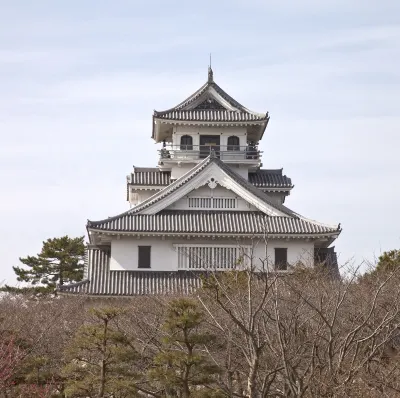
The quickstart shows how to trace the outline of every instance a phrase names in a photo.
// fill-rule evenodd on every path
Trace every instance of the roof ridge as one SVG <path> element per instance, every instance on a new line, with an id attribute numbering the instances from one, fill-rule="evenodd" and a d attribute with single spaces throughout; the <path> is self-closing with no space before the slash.
<path id="1" fill-rule="evenodd" d="M 202 167 L 206 166 L 210 161 L 211 157 L 209 156 L 201 162 L 197 164 L 197 165 L 182 176 L 147 199 L 138 205 L 133 208 L 119 214 L 118 215 L 101 220 L 97 221 L 93 221 L 87 220 L 87 225 L 88 227 L 104 222 L 115 220 L 124 215 L 137 213 L 139 211 L 143 208 L 148 206 L 155 198 L 155 197 L 162 196 L 162 193 L 167 190 L 171 190 L 171 188 L 175 188 L 175 186 L 180 184 L 185 178 L 186 176 L 194 171 L 193 175 L 190 177 L 192 178 L 195 176 L 197 171 Z"/>
<path id="2" fill-rule="evenodd" d="M 211 83 L 207 82 L 204 84 L 196 91 L 184 100 L 177 105 L 166 110 L 162 111 L 158 111 L 154 110 L 154 115 L 156 116 L 164 113 L 171 112 L 175 110 L 180 110 L 189 103 L 193 102 L 196 99 L 202 94 L 209 85 Z"/>
<path id="3" fill-rule="evenodd" d="M 221 168 L 225 172 L 240 183 L 247 189 L 255 195 L 257 196 L 272 207 L 295 218 L 297 217 L 297 213 L 296 213 L 287 207 L 283 205 L 272 202 L 266 193 L 256 187 L 243 177 L 225 164 L 225 163 L 218 158 L 213 158 L 213 161 L 217 163 Z"/>
<path id="4" fill-rule="evenodd" d="M 209 164 L 212 159 L 210 155 L 208 157 L 180 177 L 164 188 L 157 192 L 141 203 L 128 211 L 128 212 L 132 213 L 136 213 L 146 207 L 152 204 L 150 203 L 159 197 L 162 198 L 166 191 L 170 191 L 181 185 L 183 181 L 186 182 L 195 176 L 201 169 Z M 190 178 L 188 180 L 188 174 Z"/>
<path id="5" fill-rule="evenodd" d="M 210 161 L 211 157 L 209 156 L 182 176 L 173 182 L 157 192 L 153 195 L 148 198 L 138 205 L 131 209 L 125 211 L 112 217 L 108 217 L 101 220 L 95 221 L 87 220 L 87 227 L 89 227 L 109 221 L 112 221 L 129 214 L 134 214 L 141 210 L 140 207 L 146 207 L 147 204 L 153 200 L 155 196 L 161 196 L 160 194 L 169 189 L 173 186 L 179 185 L 180 181 L 181 183 L 183 178 L 184 179 L 186 175 L 193 171 L 193 169 L 206 165 L 206 163 Z"/>

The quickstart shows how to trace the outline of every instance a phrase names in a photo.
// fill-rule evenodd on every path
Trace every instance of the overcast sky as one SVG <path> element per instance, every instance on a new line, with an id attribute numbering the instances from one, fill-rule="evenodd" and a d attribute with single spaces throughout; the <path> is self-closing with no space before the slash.
<path id="1" fill-rule="evenodd" d="M 0 253 L 1 263 L 0 280 L 15 281 L 12 269 L 19 257 L 37 253 L 45 239 L 67 234 L 77 236 L 85 234 L 86 219 L 100 219 L 126 211 L 126 176 L 135 166 L 156 166 L 158 146 L 150 139 L 153 109 L 162 110 L 174 106 L 200 87 L 207 79 L 208 53 L 212 54 L 215 81 L 238 101 L 254 111 L 270 111 L 271 119 L 261 145 L 264 168 L 282 168 L 296 186 L 285 203 L 297 212 L 322 222 L 342 224 L 343 232 L 335 244 L 341 261 L 370 259 L 386 250 L 400 247 L 400 218 L 398 208 L 400 200 L 400 0 L 305 0 L 281 1 L 275 0 L 131 1 L 42 1 L 0 0 L 0 201 Z"/>

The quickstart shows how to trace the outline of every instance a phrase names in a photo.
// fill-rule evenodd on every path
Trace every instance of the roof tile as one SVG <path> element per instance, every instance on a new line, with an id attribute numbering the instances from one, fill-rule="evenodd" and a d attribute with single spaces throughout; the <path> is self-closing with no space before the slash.
<path id="1" fill-rule="evenodd" d="M 339 227 L 326 226 L 306 219 L 280 216 L 269 216 L 261 212 L 245 211 L 200 211 L 164 210 L 156 214 L 125 214 L 118 218 L 89 223 L 88 227 L 93 230 L 118 232 L 149 233 L 171 233 L 175 234 L 188 233 L 247 235 L 280 234 L 328 234 L 340 232 Z"/>
<path id="2" fill-rule="evenodd" d="M 213 121 L 224 122 L 247 122 L 266 121 L 268 118 L 268 114 L 257 114 L 253 113 L 223 110 L 173 110 L 175 111 L 156 112 L 154 116 L 161 119 L 183 121 L 202 121 L 209 122 Z"/>

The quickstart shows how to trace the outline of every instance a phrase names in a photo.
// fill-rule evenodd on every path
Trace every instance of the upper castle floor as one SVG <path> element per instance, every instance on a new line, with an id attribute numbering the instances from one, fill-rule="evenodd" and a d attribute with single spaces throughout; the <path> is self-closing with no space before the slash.
<path id="1" fill-rule="evenodd" d="M 246 108 L 234 99 L 213 81 L 213 69 L 209 68 L 208 81 L 198 90 L 182 102 L 174 107 L 164 111 L 154 111 L 152 138 L 158 143 L 162 143 L 162 147 L 159 151 L 160 156 L 158 166 L 163 171 L 170 171 L 177 167 L 188 165 L 193 166 L 212 153 L 226 163 L 235 164 L 248 171 L 256 171 L 261 165 L 261 152 L 258 147 L 268 123 L 269 119 L 268 113 L 257 113 Z"/>

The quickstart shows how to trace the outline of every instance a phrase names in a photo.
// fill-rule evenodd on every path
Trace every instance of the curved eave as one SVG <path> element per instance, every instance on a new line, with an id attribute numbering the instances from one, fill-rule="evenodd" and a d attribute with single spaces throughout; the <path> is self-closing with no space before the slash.
<path id="1" fill-rule="evenodd" d="M 256 187 L 264 192 L 290 192 L 293 188 L 294 187 L 293 185 L 288 187 L 286 186 L 261 186 L 256 184 L 252 184 Z"/>
<path id="2" fill-rule="evenodd" d="M 88 227 L 88 231 L 99 235 L 120 236 L 166 237 L 199 237 L 205 238 L 209 237 L 226 238 L 257 238 L 280 239 L 318 239 L 331 238 L 335 239 L 341 234 L 341 230 L 319 233 L 251 233 L 201 233 L 179 232 L 134 231 L 125 231 L 104 229 L 92 227 Z"/>
<path id="3" fill-rule="evenodd" d="M 230 120 L 226 119 L 222 120 L 210 119 L 205 119 L 195 118 L 191 119 L 173 118 L 165 118 L 154 116 L 153 117 L 154 120 L 159 122 L 171 124 L 175 124 L 181 122 L 181 124 L 192 124 L 190 123 L 198 124 L 202 124 L 209 125 L 207 124 L 236 125 L 255 125 L 259 124 L 259 125 L 268 123 L 269 119 L 268 113 L 258 119 L 250 120 L 233 120 L 235 119 Z"/>
<path id="4" fill-rule="evenodd" d="M 170 118 L 168 119 L 160 118 L 154 115 L 153 115 L 152 119 L 153 123 L 152 128 L 152 134 L 151 138 L 157 142 L 161 141 L 159 137 L 160 131 L 160 126 L 165 125 L 176 125 L 199 126 L 207 126 L 228 127 L 232 126 L 239 127 L 246 127 L 259 126 L 259 135 L 258 139 L 261 140 L 264 134 L 270 119 L 270 117 L 267 113 L 264 119 L 247 121 L 225 120 L 192 120 L 174 119 Z"/>
<path id="5" fill-rule="evenodd" d="M 162 120 L 166 121 L 168 123 L 175 123 L 185 121 L 181 118 L 176 119 L 168 117 L 168 114 L 172 112 L 184 112 L 194 110 L 199 103 L 204 100 L 206 96 L 211 96 L 218 102 L 228 111 L 234 111 L 242 114 L 246 114 L 255 119 L 254 122 L 264 122 L 267 124 L 269 119 L 268 112 L 266 114 L 255 112 L 245 107 L 233 98 L 214 81 L 211 73 L 211 78 L 209 74 L 209 80 L 191 95 L 174 107 L 161 111 L 154 110 L 153 117 L 153 125 L 152 138 L 156 138 L 157 132 L 155 127 L 155 121 Z M 220 123 L 220 121 L 209 121 L 205 123 Z M 192 119 L 186 121 L 190 123 L 197 121 Z M 265 130 L 265 127 L 261 134 L 261 138 Z M 231 119 L 226 122 L 232 123 Z"/>
<path id="6" fill-rule="evenodd" d="M 262 139 L 264 134 L 269 122 L 270 118 L 269 114 L 267 112 L 267 117 L 265 123 L 265 124 L 262 131 L 259 139 L 261 140 Z"/>

